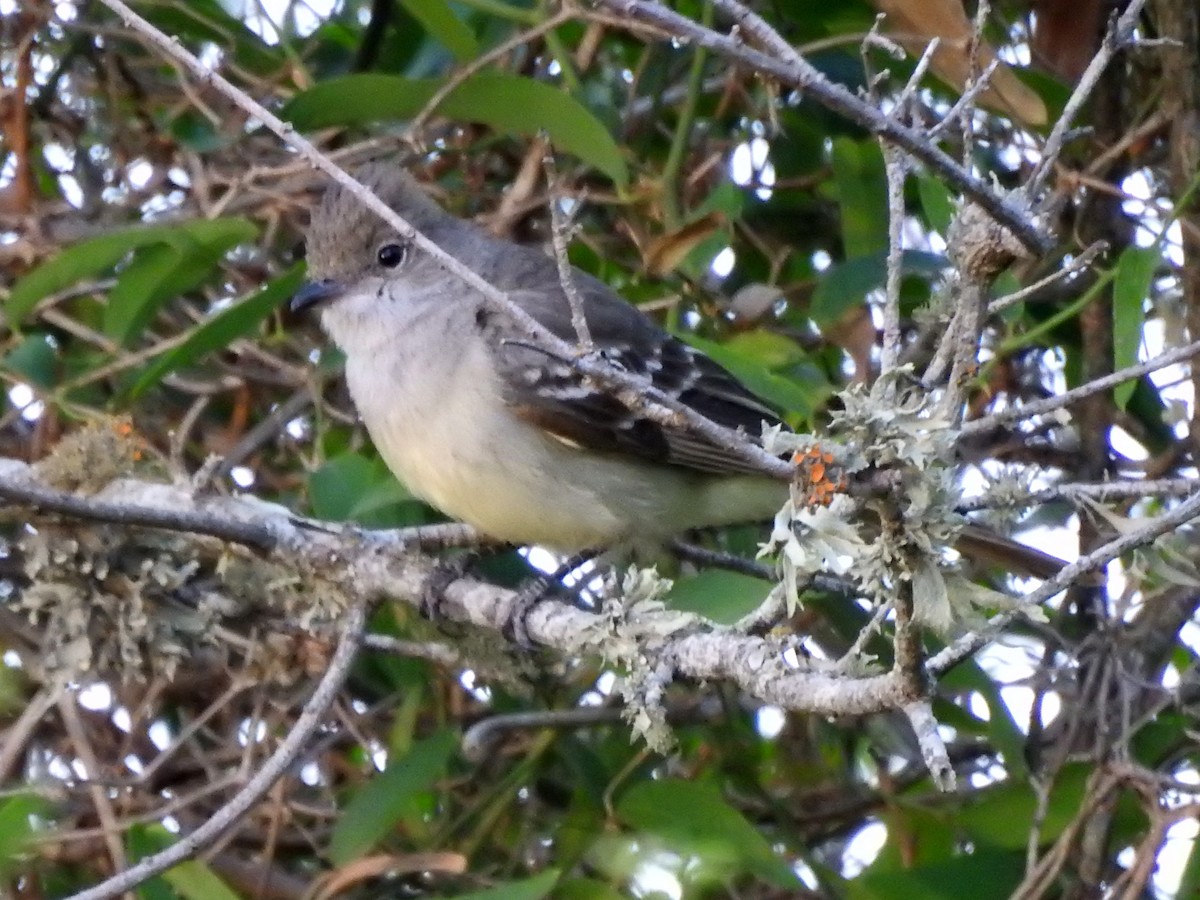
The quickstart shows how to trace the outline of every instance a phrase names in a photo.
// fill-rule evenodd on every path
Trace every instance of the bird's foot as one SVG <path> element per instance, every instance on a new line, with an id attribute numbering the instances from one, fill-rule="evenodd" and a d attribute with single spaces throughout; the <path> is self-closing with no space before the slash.
<path id="1" fill-rule="evenodd" d="M 517 591 L 504 628 L 504 636 L 523 650 L 533 650 L 535 645 L 530 636 L 528 628 L 528 619 L 533 610 L 544 600 L 550 599 L 557 585 L 544 575 L 528 579 Z"/>
<path id="2" fill-rule="evenodd" d="M 523 650 L 533 650 L 535 645 L 529 633 L 528 620 L 533 610 L 543 602 L 549 600 L 564 602 L 567 598 L 564 593 L 570 596 L 578 592 L 583 585 L 564 586 L 562 580 L 574 573 L 597 556 L 597 551 L 584 551 L 565 560 L 553 573 L 537 576 L 526 581 L 516 593 L 504 630 L 505 636 Z"/>
<path id="3" fill-rule="evenodd" d="M 462 578 L 482 555 L 475 551 L 470 551 L 446 560 L 439 560 L 423 583 L 419 608 L 421 615 L 435 624 L 443 617 L 441 608 L 445 598 L 445 591 L 454 582 Z"/>

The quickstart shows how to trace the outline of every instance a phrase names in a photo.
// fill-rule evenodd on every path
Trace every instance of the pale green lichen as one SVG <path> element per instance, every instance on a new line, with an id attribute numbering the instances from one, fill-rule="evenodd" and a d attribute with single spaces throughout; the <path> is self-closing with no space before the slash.
<path id="1" fill-rule="evenodd" d="M 276 564 L 212 540 L 143 529 L 71 524 L 40 523 L 36 528 L 25 526 L 12 542 L 12 553 L 20 559 L 23 578 L 8 601 L 9 607 L 25 615 L 41 634 L 41 651 L 31 665 L 31 674 L 47 682 L 71 682 L 99 676 L 125 682 L 174 677 L 179 669 L 202 654 L 211 659 L 214 649 L 243 657 L 259 677 L 276 682 L 293 682 L 302 672 L 291 659 L 272 659 L 262 643 L 229 638 L 244 627 L 248 611 L 265 620 L 314 623 L 335 621 L 345 606 L 335 587 L 315 578 L 302 582 Z"/>
<path id="2" fill-rule="evenodd" d="M 892 600 L 899 581 L 911 584 L 916 622 L 944 633 L 960 622 L 976 595 L 946 581 L 950 566 L 945 549 L 952 546 L 965 521 L 955 510 L 959 494 L 954 473 L 955 431 L 937 413 L 926 392 L 912 381 L 910 372 L 902 369 L 881 378 L 869 389 L 857 384 L 841 394 L 842 408 L 831 415 L 829 439 L 837 442 L 836 460 L 849 476 L 886 472 L 889 488 L 885 494 L 859 501 L 839 494 L 827 506 L 807 506 L 794 495 L 777 517 L 772 533 L 762 552 L 778 554 L 790 609 L 799 603 L 799 590 L 817 573 L 830 573 L 849 579 L 865 596 L 882 603 Z M 774 433 L 766 441 L 771 452 L 803 452 L 813 445 L 812 437 Z M 820 449 L 829 452 L 833 446 L 822 442 Z"/>
<path id="3" fill-rule="evenodd" d="M 579 634 L 574 647 L 575 652 L 589 654 L 599 653 L 605 662 L 620 672 L 616 687 L 623 700 L 623 718 L 630 725 L 633 739 L 643 739 L 649 748 L 657 752 L 667 752 L 675 743 L 662 699 L 670 674 L 656 671 L 651 664 L 653 649 L 681 631 L 700 625 L 703 620 L 692 614 L 671 609 L 662 602 L 674 583 L 658 575 L 656 569 L 630 566 L 623 574 L 608 575 L 602 604 L 594 624 Z"/>

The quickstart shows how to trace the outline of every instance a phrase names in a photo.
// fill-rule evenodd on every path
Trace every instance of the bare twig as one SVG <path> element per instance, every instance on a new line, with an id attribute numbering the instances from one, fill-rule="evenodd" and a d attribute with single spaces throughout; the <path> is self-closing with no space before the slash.
<path id="1" fill-rule="evenodd" d="M 805 60 L 762 19 L 735 0 L 720 0 L 719 4 L 739 25 L 739 35 L 745 34 L 769 49 L 769 53 L 756 50 L 737 37 L 709 29 L 653 0 L 598 0 L 601 4 L 636 20 L 656 25 L 680 39 L 705 47 L 806 93 L 828 108 L 907 151 L 939 173 L 956 189 L 967 195 L 1033 252 L 1043 252 L 1047 247 L 1047 239 L 1029 220 L 1023 210 L 996 195 L 983 183 L 928 140 L 925 135 L 894 120 L 841 86 L 833 84 Z"/>
<path id="2" fill-rule="evenodd" d="M 128 864 L 112 801 L 104 787 L 95 781 L 100 779 L 100 765 L 79 715 L 77 692 L 59 695 L 57 707 L 66 732 L 69 737 L 78 761 L 82 764 L 85 780 L 89 782 L 87 789 L 103 833 L 103 839 L 114 869 L 119 874 L 126 869 Z"/>
<path id="3" fill-rule="evenodd" d="M 586 317 L 584 303 L 576 285 L 568 254 L 571 226 L 570 218 L 564 215 L 560 190 L 561 186 L 555 167 L 552 151 L 549 147 L 543 158 L 543 162 L 548 188 L 552 243 L 560 284 L 569 305 L 571 320 L 581 352 L 592 353 L 594 346 Z M 571 218 L 576 213 L 573 208 Z"/>
<path id="4" fill-rule="evenodd" d="M 1094 89 L 1100 77 L 1116 53 L 1132 35 L 1146 0 L 1131 0 L 1119 18 L 1111 24 L 1099 49 L 1083 73 L 1062 112 L 1055 123 L 1044 145 L 1040 162 L 1021 190 L 1029 202 L 1033 203 L 1043 190 L 1061 151 L 1072 124 Z"/>
<path id="5" fill-rule="evenodd" d="M 32 471 L 22 463 L 0 459 L 0 498 L 14 504 L 28 506 L 37 510 L 62 514 L 76 518 L 128 526 L 146 527 L 203 534 L 265 551 L 275 547 L 275 537 L 260 525 L 232 519 L 228 515 L 140 506 L 94 498 L 85 498 L 55 490 L 32 481 Z"/>
<path id="6" fill-rule="evenodd" d="M 1110 389 L 1126 381 L 1138 378 L 1171 365 L 1191 359 L 1200 353 L 1200 339 L 1138 364 L 1099 378 L 1059 395 L 1011 407 L 962 425 L 959 440 L 1019 421 L 1045 414 L 1075 403 L 1081 399 Z"/>
<path id="7" fill-rule="evenodd" d="M 576 17 L 570 6 L 565 6 L 557 12 L 536 25 L 519 32 L 457 69 L 434 93 L 405 129 L 407 135 L 414 138 L 445 99 L 471 77 L 518 47 L 531 42 L 569 21 Z"/>
<path id="8" fill-rule="evenodd" d="M 215 841 L 261 799 L 294 763 L 320 725 L 347 677 L 363 636 L 366 622 L 366 602 L 358 602 L 346 611 L 341 639 L 324 675 L 290 731 L 276 750 L 233 798 L 196 829 L 165 850 L 147 857 L 131 867 L 96 886 L 73 895 L 71 900 L 105 900 L 119 895 L 150 878 L 195 855 Z"/>
<path id="9" fill-rule="evenodd" d="M 956 123 L 960 116 L 968 116 L 975 108 L 975 104 L 979 96 L 990 87 L 992 77 L 1001 64 L 1001 60 L 993 59 L 971 83 L 967 86 L 941 120 L 932 126 L 929 131 L 929 140 L 937 140 Z"/>
<path id="10" fill-rule="evenodd" d="M 938 730 L 938 724 L 928 700 L 923 699 L 904 706 L 903 710 L 911 725 L 916 736 L 925 764 L 939 789 L 945 792 L 955 791 L 957 785 L 955 773 L 950 761 L 946 746 Z"/>
<path id="11" fill-rule="evenodd" d="M 904 185 L 907 173 L 907 167 L 904 155 L 884 141 L 882 148 L 886 172 L 889 220 L 887 265 L 880 365 L 881 373 L 886 374 L 897 365 L 901 354 L 900 295 L 903 270 L 903 227 L 905 216 Z"/>
<path id="12" fill-rule="evenodd" d="M 1006 490 L 996 494 L 988 493 L 960 504 L 956 510 L 965 513 L 983 509 L 1040 505 L 1060 499 L 1073 500 L 1086 498 L 1102 502 L 1117 499 L 1137 499 L 1153 497 L 1188 497 L 1196 488 L 1196 480 L 1192 478 L 1170 478 L 1166 479 L 1133 480 L 1128 479 L 1094 483 L 1068 483 L 1045 489 L 1023 493 Z"/>
<path id="13" fill-rule="evenodd" d="M 965 411 L 964 400 L 968 383 L 975 373 L 978 365 L 979 340 L 985 321 L 986 288 L 983 282 L 964 276 L 959 282 L 956 294 L 956 312 L 944 339 L 950 346 L 949 355 L 952 361 L 947 385 L 941 404 L 943 414 L 950 422 L 959 423 Z"/>
<path id="14" fill-rule="evenodd" d="M 1099 569 L 1126 552 L 1147 544 L 1200 516 L 1200 494 L 1194 494 L 1176 508 L 1155 518 L 1138 528 L 1101 545 L 1093 551 L 1067 566 L 1058 574 L 1022 599 L 1020 607 L 994 616 L 985 627 L 959 639 L 927 661 L 926 668 L 931 675 L 936 677 L 972 654 L 990 641 L 1001 630 L 1029 609 L 1044 602 L 1064 590 L 1082 574 Z"/>
<path id="15" fill-rule="evenodd" d="M 1076 256 L 1067 264 L 1048 275 L 1012 293 L 996 299 L 988 305 L 988 315 L 994 315 L 1024 300 L 1053 283 L 1067 278 L 1077 272 L 1089 267 L 1095 258 L 1107 250 L 1108 244 L 1103 241 L 1096 241 Z"/>

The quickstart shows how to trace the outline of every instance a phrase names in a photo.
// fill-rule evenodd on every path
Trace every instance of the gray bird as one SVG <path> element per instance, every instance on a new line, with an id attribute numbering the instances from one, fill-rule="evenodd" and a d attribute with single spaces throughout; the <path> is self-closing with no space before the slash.
<path id="1" fill-rule="evenodd" d="M 399 235 L 345 189 L 334 184 L 313 212 L 306 245 L 310 281 L 292 300 L 292 310 L 320 306 L 322 327 L 346 354 L 346 375 L 351 396 L 376 446 L 391 471 L 416 495 L 495 540 L 524 545 L 537 544 L 568 553 L 642 544 L 655 548 L 686 529 L 769 519 L 783 505 L 788 488 L 685 426 L 667 427 L 629 411 L 618 399 L 586 382 L 569 364 L 530 344 L 512 318 Z M 756 438 L 779 418 L 718 364 L 657 326 L 600 281 L 574 268 L 571 274 L 595 348 L 613 365 L 650 380 L 656 388 L 719 424 Z M 577 336 L 556 262 L 537 249 L 501 240 L 441 209 L 403 169 L 378 162 L 357 171 L 357 178 L 418 230 L 497 289 L 553 334 L 574 345 Z M 959 537 L 958 550 L 971 557 L 1047 579 L 1064 566 L 1062 560 L 970 525 Z"/>
<path id="2" fill-rule="evenodd" d="M 745 461 L 684 427 L 666 427 L 629 412 L 620 401 L 588 384 L 568 364 L 530 345 L 510 317 L 399 235 L 342 187 L 333 185 L 313 213 L 306 243 L 310 282 L 292 301 L 293 310 L 320 305 L 322 327 L 346 354 L 346 377 L 353 400 L 383 460 L 414 494 L 494 539 L 520 544 L 538 544 L 566 552 L 647 542 L 658 544 L 683 530 L 770 518 L 786 499 L 786 485 L 754 471 Z M 572 276 L 595 348 L 614 365 L 651 380 L 654 386 L 720 424 L 755 437 L 778 417 L 713 360 L 664 331 L 597 279 L 575 269 Z M 495 238 L 441 209 L 404 170 L 385 164 L 371 164 L 356 177 L 415 228 L 497 288 L 552 333 L 573 344 L 577 338 L 556 262 L 538 250 Z"/>

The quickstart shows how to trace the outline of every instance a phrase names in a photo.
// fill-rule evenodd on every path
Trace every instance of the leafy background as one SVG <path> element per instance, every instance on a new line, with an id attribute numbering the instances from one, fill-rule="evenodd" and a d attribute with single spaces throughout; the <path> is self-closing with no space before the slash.
<path id="1" fill-rule="evenodd" d="M 1174 574 L 1133 559 L 1055 605 L 1045 626 L 1025 625 L 944 680 L 936 707 L 963 789 L 948 797 L 934 791 L 905 722 L 889 716 L 850 722 L 782 714 L 718 685 L 678 686 L 670 702 L 680 745 L 669 758 L 647 753 L 619 720 L 570 728 L 504 727 L 480 757 L 459 746 L 470 727 L 516 711 L 608 705 L 613 675 L 582 659 L 512 683 L 485 658 L 466 673 L 378 652 L 363 653 L 332 729 L 304 764 L 212 854 L 143 885 L 140 897 L 461 896 L 602 898 L 616 896 L 1083 897 L 1114 883 L 1131 895 L 1192 896 L 1200 883 L 1196 852 L 1196 592 L 1187 543 Z M 645 39 L 602 19 L 521 0 L 344 0 L 338 4 L 171 1 L 138 4 L 138 11 L 341 158 L 402 157 L 450 208 L 518 241 L 545 241 L 549 227 L 541 161 L 547 147 L 580 205 L 571 258 L 738 374 L 800 428 L 820 428 L 839 388 L 870 377 L 888 240 L 883 159 L 877 140 L 811 101 L 683 43 Z M 316 517 L 390 527 L 437 520 L 390 477 L 356 422 L 330 352 L 309 323 L 285 321 L 280 308 L 301 280 L 303 223 L 322 182 L 247 115 L 180 73 L 97 3 L 0 3 L 12 52 L 5 55 L 0 240 L 4 283 L 0 455 L 37 461 L 86 425 L 127 415 L 138 440 L 133 467 L 171 475 L 209 467 L 217 489 L 250 491 Z M 0 803 L 0 855 L 11 896 L 63 896 L 169 843 L 212 811 L 293 719 L 323 652 L 275 622 L 285 645 L 269 678 L 225 635 L 176 674 L 119 681 L 95 671 L 63 691 L 33 665 L 40 643 L 18 608 L 3 611 L 6 800 Z M 1176 129 L 1197 95 L 1165 53 L 1132 53 L 1101 84 L 1087 114 L 1092 126 L 1060 164 L 1055 249 L 1004 274 L 997 295 L 1034 283 L 1098 238 L 1112 247 L 1093 269 L 1035 292 L 991 322 L 972 412 L 1057 393 L 1180 342 L 1200 308 L 1191 197 L 1198 179 Z M 1073 421 L 983 435 L 967 449 L 966 490 L 1006 477 L 1030 484 L 1196 474 L 1191 375 L 1177 367 L 1082 405 Z M 895 91 L 912 67 L 859 49 L 876 9 L 852 2 L 762 4 L 761 12 L 829 78 L 859 91 L 885 65 L 894 75 L 876 90 Z M 903 307 L 914 348 L 935 333 L 923 311 L 942 297 L 952 196 L 923 170 L 907 181 Z M 1066 556 L 1160 507 L 1153 499 L 1094 515 L 1054 502 L 1008 524 Z M 1001 185 L 1015 186 L 1036 160 L 1036 126 L 979 113 L 970 158 Z M 745 575 L 680 568 L 672 601 L 729 621 L 761 600 L 767 586 Z M 843 598 L 813 594 L 791 625 L 816 657 L 837 656 L 851 645 L 870 613 Z M 997 3 L 986 34 L 1005 60 L 1030 61 L 1029 9 Z M 1054 118 L 1072 74 L 1036 62 L 1021 73 Z M 428 638 L 426 627 L 398 605 L 378 612 L 375 631 Z M 761 533 L 744 527 L 710 538 L 722 548 L 751 555 Z M 930 78 L 920 96 L 933 117 L 955 100 L 954 89 Z M 1187 2 L 1154 4 L 1147 33 L 1166 33 Z M 529 569 L 516 556 L 493 564 L 492 576 L 515 584 Z M 108 787 L 109 822 L 83 773 Z M 697 20 L 712 14 L 702 2 L 674 4 Z M 20 577 L 6 571 L 5 596 L 20 595 Z M 1197 66 L 1194 30 L 1182 65 Z M 944 146 L 960 155 L 962 134 L 949 133 Z"/>

